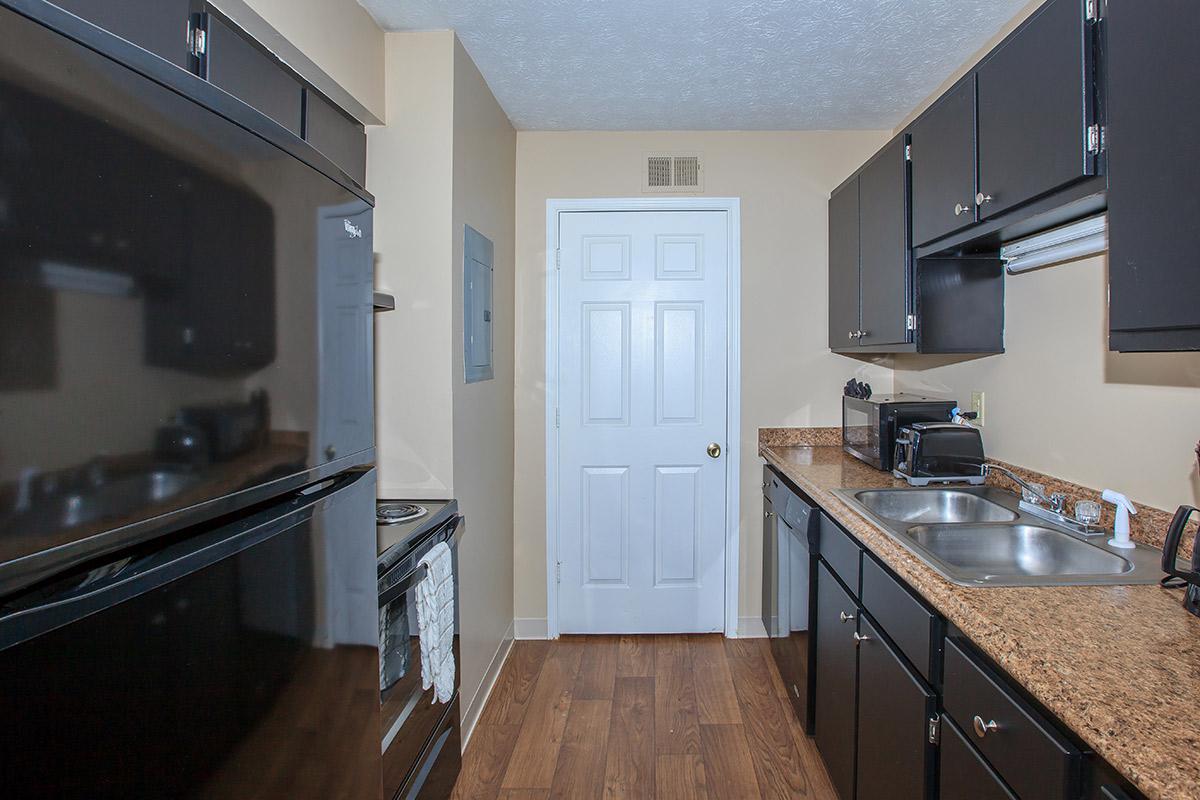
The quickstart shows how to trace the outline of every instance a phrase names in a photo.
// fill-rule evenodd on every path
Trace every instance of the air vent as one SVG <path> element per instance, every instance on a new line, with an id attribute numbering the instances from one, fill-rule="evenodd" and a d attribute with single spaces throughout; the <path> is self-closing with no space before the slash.
<path id="1" fill-rule="evenodd" d="M 702 158 L 700 153 L 674 154 L 651 153 L 646 155 L 643 190 L 650 193 L 663 192 L 699 192 L 703 190 Z"/>

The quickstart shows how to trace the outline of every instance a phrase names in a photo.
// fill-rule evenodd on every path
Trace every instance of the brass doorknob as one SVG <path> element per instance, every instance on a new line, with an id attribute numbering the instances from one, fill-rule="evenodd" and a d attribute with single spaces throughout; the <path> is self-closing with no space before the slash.
<path id="1" fill-rule="evenodd" d="M 708 445 L 707 449 L 707 453 L 711 458 L 715 459 L 720 457 L 722 450 L 721 446 L 717 443 L 713 442 Z"/>

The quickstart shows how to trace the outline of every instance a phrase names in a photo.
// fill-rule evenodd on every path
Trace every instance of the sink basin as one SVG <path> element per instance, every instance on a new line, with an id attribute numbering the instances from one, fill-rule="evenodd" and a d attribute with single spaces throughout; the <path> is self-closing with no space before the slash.
<path id="1" fill-rule="evenodd" d="M 881 518 L 909 524 L 999 522 L 1010 522 L 1019 518 L 1017 513 L 976 493 L 957 489 L 892 489 L 860 491 L 854 497 L 864 507 Z"/>
<path id="2" fill-rule="evenodd" d="M 1107 545 L 1107 536 L 1089 537 L 1024 510 L 1017 495 L 994 486 L 833 490 L 835 495 L 875 523 L 911 554 L 954 584 L 976 587 L 1154 584 L 1162 577 L 1159 550 L 1139 544 L 1133 549 L 1118 549 Z"/>
<path id="3" fill-rule="evenodd" d="M 986 525 L 921 525 L 908 528 L 904 535 L 913 544 L 961 574 L 970 573 L 976 581 L 1015 577 L 1105 575 L 1114 576 L 1132 572 L 1135 567 L 1129 560 L 1063 532 L 1033 524 L 990 524 Z"/>

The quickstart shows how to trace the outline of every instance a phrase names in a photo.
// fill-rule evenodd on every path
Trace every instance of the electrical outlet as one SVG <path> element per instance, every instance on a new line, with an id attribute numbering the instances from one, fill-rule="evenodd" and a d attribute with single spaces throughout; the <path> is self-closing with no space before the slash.
<path id="1" fill-rule="evenodd" d="M 985 393 L 981 391 L 974 391 L 971 397 L 971 410 L 977 414 L 974 424 L 979 427 L 985 427 Z"/>

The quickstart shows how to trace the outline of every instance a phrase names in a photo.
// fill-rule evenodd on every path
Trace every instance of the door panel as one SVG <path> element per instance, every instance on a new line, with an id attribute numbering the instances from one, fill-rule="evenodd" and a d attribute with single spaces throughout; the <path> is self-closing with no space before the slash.
<path id="1" fill-rule="evenodd" d="M 815 717 L 815 739 L 831 780 L 841 800 L 853 800 L 855 775 L 856 678 L 858 653 L 853 635 L 859 611 L 854 601 L 822 562 L 817 570 L 818 580 Z"/>
<path id="2" fill-rule="evenodd" d="M 1092 173 L 1085 143 L 1088 102 L 1085 72 L 1085 24 L 1082 0 L 1052 0 L 978 68 L 979 192 L 992 197 L 978 208 L 981 218 L 987 218 Z"/>
<path id="3" fill-rule="evenodd" d="M 187 40 L 190 13 L 200 10 L 201 0 L 156 0 L 150 3 L 143 0 L 54 0 L 54 4 L 159 56 L 185 69 L 190 69 L 190 59 Z"/>
<path id="4" fill-rule="evenodd" d="M 912 147 L 912 242 L 918 246 L 960 229 L 975 222 L 976 162 L 975 81 L 968 78 L 950 91 L 914 123 L 911 131 Z M 966 210 L 956 214 L 959 205 Z"/>
<path id="5" fill-rule="evenodd" d="M 1200 74 L 1200 50 L 1194 45 L 1200 34 L 1200 18 L 1187 0 L 1110 0 L 1108 11 L 1109 192 L 1108 197 L 1111 348 L 1124 351 L 1200 349 L 1200 271 L 1196 263 L 1196 243 L 1200 236 L 1200 195 L 1193 190 L 1200 172 L 1193 154 L 1200 108 L 1192 103 L 1180 103 L 1179 83 L 1165 76 Z"/>
<path id="6" fill-rule="evenodd" d="M 832 194 L 829 205 L 829 345 L 833 350 L 859 346 L 854 334 L 860 327 L 860 309 L 859 302 L 860 272 L 859 179 L 855 178 Z"/>
<path id="7" fill-rule="evenodd" d="M 859 644 L 857 800 L 922 800 L 929 796 L 931 752 L 926 737 L 926 727 L 936 705 L 936 697 L 889 646 L 869 620 L 863 619 L 859 625 L 867 638 Z"/>
<path id="8" fill-rule="evenodd" d="M 863 170 L 859 178 L 861 310 L 863 336 L 858 339 L 860 345 L 901 344 L 910 340 L 906 324 L 909 310 L 908 182 L 908 164 L 905 157 L 905 136 L 894 139 L 879 156 Z"/>
<path id="9" fill-rule="evenodd" d="M 303 114 L 303 87 L 299 80 L 281 64 L 232 26 L 210 12 L 207 16 L 208 41 L 205 62 L 206 76 L 208 80 L 269 117 L 296 135 L 300 137 Z"/>
<path id="10" fill-rule="evenodd" d="M 559 367 L 559 487 L 560 631 L 570 633 L 716 632 L 724 628 L 725 457 L 709 458 L 707 445 L 726 443 L 727 234 L 725 212 L 576 212 L 560 214 Z"/>

